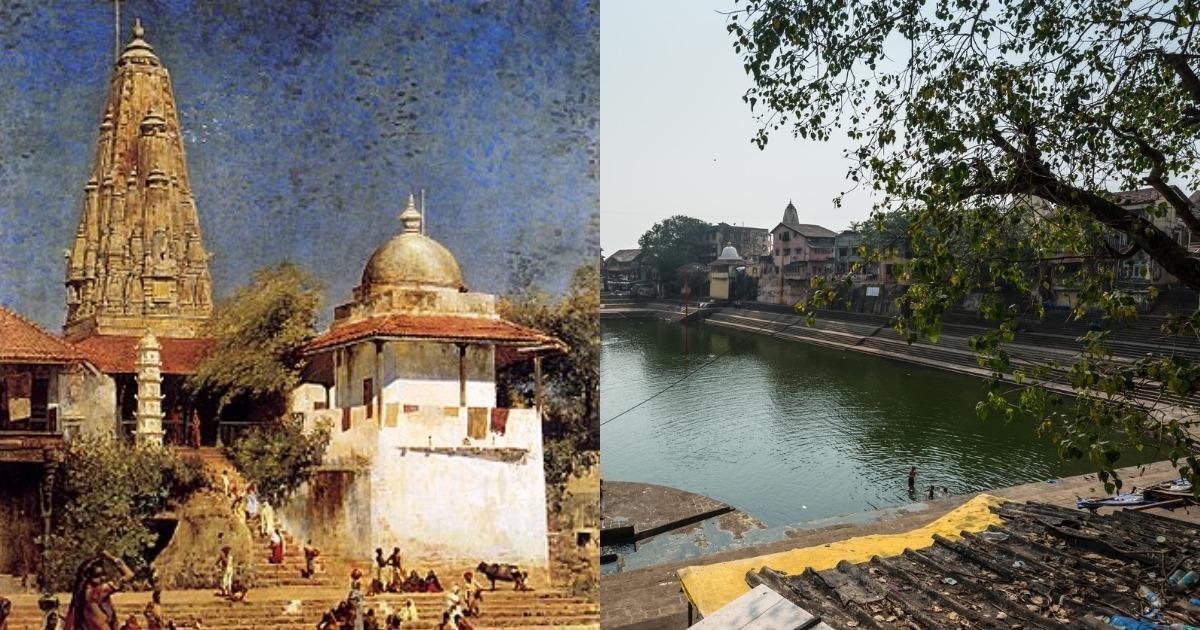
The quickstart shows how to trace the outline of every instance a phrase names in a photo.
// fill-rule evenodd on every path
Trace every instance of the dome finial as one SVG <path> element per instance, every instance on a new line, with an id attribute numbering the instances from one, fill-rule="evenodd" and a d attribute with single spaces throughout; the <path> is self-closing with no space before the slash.
<path id="1" fill-rule="evenodd" d="M 132 34 L 135 39 L 140 39 L 144 37 L 145 31 L 140 21 L 140 17 L 135 17 L 135 20 L 132 31 Z"/>
<path id="2" fill-rule="evenodd" d="M 400 216 L 405 234 L 420 233 L 422 220 L 421 213 L 416 209 L 415 202 L 415 196 L 410 194 L 406 208 Z"/>

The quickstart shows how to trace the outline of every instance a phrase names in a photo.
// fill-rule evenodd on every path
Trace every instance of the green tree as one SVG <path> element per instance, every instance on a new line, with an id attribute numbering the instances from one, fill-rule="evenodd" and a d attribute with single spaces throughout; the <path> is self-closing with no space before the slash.
<path id="1" fill-rule="evenodd" d="M 303 349 L 314 336 L 318 310 L 321 302 L 319 284 L 294 264 L 286 262 L 256 272 L 250 285 L 240 289 L 228 300 L 219 305 L 205 332 L 216 341 L 216 347 L 187 379 L 187 388 L 196 400 L 215 403 L 220 411 L 234 402 L 265 410 L 269 418 L 278 417 L 285 412 L 288 395 L 299 383 L 299 376 L 304 364 Z"/>
<path id="2" fill-rule="evenodd" d="M 899 255 L 904 253 L 907 248 L 908 238 L 908 231 L 911 223 L 907 215 L 902 211 L 881 211 L 875 214 L 867 220 L 859 222 L 851 222 L 850 228 L 859 234 L 861 245 L 864 249 L 861 253 L 869 255 L 892 253 Z"/>
<path id="3" fill-rule="evenodd" d="M 652 256 L 661 279 L 666 282 L 674 279 L 676 269 L 687 263 L 696 262 L 703 257 L 708 250 L 703 238 L 712 226 L 702 220 L 682 215 L 676 215 L 656 223 L 639 238 L 639 246 L 645 254 Z"/>
<path id="4" fill-rule="evenodd" d="M 1114 360 L 1105 345 L 1107 331 L 1094 331 L 1081 341 L 1079 360 L 1072 365 L 1014 369 L 1003 346 L 1013 339 L 1019 317 L 1043 315 L 1036 293 L 1049 288 L 1044 270 L 1076 285 L 1079 297 L 1076 319 L 1098 310 L 1107 327 L 1136 316 L 1134 299 L 1117 281 L 1114 262 L 1136 254 L 1150 258 L 1190 288 L 1200 288 L 1200 260 L 1188 254 L 1186 236 L 1200 236 L 1200 218 L 1184 191 L 1197 189 L 1200 118 L 1200 81 L 1195 72 L 1199 4 L 1192 2 L 1112 2 L 1108 0 L 1002 0 L 995 2 L 880 0 L 748 0 L 729 17 L 728 30 L 753 84 L 743 97 L 761 124 L 754 141 L 762 148 L 775 131 L 818 140 L 847 136 L 848 179 L 875 191 L 878 209 L 901 210 L 910 221 L 912 285 L 902 299 L 899 330 L 936 339 L 943 313 L 971 295 L 982 297 L 981 312 L 993 328 L 972 342 L 983 363 L 994 370 L 996 390 L 979 406 L 982 414 L 1032 414 L 1066 457 L 1090 458 L 1107 482 L 1123 448 L 1144 448 L 1146 435 L 1162 442 L 1184 475 L 1196 479 L 1200 464 L 1190 451 L 1196 416 L 1192 409 L 1155 407 L 1146 389 L 1186 396 L 1200 381 L 1200 368 L 1165 351 L 1130 363 Z M 1150 185 L 1163 200 L 1147 211 L 1130 211 L 1112 191 L 1136 189 Z M 1072 405 L 1037 383 L 1052 376 L 1068 380 L 1076 395 Z M 1200 317 L 1190 311 L 1166 326 L 1167 332 L 1195 335 Z M 999 378 L 1017 386 L 1018 393 L 1002 395 Z M 808 307 L 822 304 L 821 286 Z M 1032 298 L 1022 302 L 1005 297 L 1016 293 Z"/>
<path id="5" fill-rule="evenodd" d="M 599 448 L 599 276 L 596 266 L 585 265 L 576 270 L 567 294 L 559 300 L 553 300 L 544 294 L 527 292 L 517 297 L 502 299 L 497 308 L 504 318 L 554 337 L 565 344 L 567 352 L 548 356 L 543 360 L 545 453 L 548 482 L 556 485 L 564 482 L 576 469 L 593 461 Z M 534 369 L 531 362 L 518 362 L 499 373 L 500 388 L 521 404 L 534 404 Z"/>
<path id="6" fill-rule="evenodd" d="M 180 458 L 168 449 L 133 446 L 110 437 L 80 437 L 73 438 L 67 445 L 63 464 L 57 479 L 54 497 L 52 530 L 47 543 L 46 587 L 60 591 L 72 589 L 76 567 L 102 550 L 123 558 L 135 571 L 147 567 L 147 555 L 158 538 L 148 522 L 172 502 L 180 503 L 206 484 L 202 465 L 197 458 Z"/>
<path id="7" fill-rule="evenodd" d="M 304 424 L 302 418 L 282 417 L 267 424 L 254 427 L 225 449 L 230 460 L 249 482 L 255 486 L 260 497 L 275 505 L 281 505 L 304 483 L 308 481 L 320 464 L 331 437 L 330 426 L 320 426 L 309 432 L 304 432 Z"/>

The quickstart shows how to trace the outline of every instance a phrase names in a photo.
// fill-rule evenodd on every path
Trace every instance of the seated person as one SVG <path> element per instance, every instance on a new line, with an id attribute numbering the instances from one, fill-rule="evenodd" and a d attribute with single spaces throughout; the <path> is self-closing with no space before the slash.
<path id="1" fill-rule="evenodd" d="M 421 579 L 417 572 L 414 570 L 410 572 L 408 577 L 403 584 L 403 591 L 409 593 L 420 592 L 424 592 L 425 588 L 425 583 L 423 579 Z"/>
<path id="2" fill-rule="evenodd" d="M 425 584 L 425 592 L 434 593 L 442 592 L 444 590 L 440 584 L 440 581 L 435 573 L 431 568 L 428 572 L 424 580 Z"/>

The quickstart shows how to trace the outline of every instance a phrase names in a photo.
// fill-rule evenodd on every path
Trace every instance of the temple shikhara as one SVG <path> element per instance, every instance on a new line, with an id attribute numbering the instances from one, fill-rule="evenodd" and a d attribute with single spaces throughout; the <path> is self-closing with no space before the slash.
<path id="1" fill-rule="evenodd" d="M 212 311 L 212 289 L 198 215 L 191 188 L 170 75 L 145 39 L 140 23 L 134 26 L 133 37 L 116 63 L 103 116 L 91 176 L 84 187 L 82 209 L 73 244 L 67 256 L 67 304 L 66 337 L 77 341 L 92 336 L 140 336 L 149 331 L 159 337 L 193 338 Z"/>

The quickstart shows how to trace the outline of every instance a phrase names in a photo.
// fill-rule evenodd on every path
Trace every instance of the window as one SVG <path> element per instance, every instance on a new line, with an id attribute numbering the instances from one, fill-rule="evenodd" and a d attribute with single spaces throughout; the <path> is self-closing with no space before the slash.
<path id="1" fill-rule="evenodd" d="M 366 407 L 366 418 L 373 418 L 373 404 L 374 400 L 373 385 L 373 379 L 369 378 L 363 380 L 363 403 Z"/>
<path id="2" fill-rule="evenodd" d="M 774 251 L 774 255 L 777 256 L 779 256 L 780 255 L 780 251 L 777 247 Z"/>
<path id="3" fill-rule="evenodd" d="M 792 251 L 791 248 L 787 248 L 783 250 L 785 256 L 790 255 L 791 255 Z"/>
<path id="4" fill-rule="evenodd" d="M 781 232 L 781 240 L 785 242 L 786 242 L 790 241 L 790 237 L 791 235 L 790 231 L 784 230 L 786 231 Z"/>

